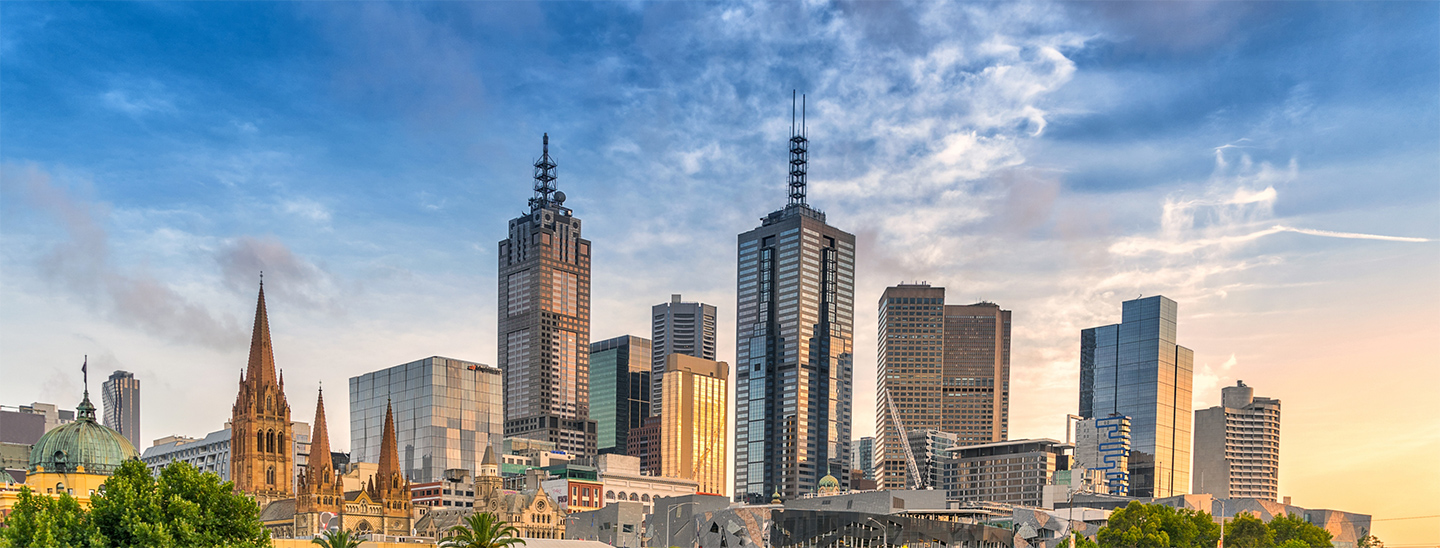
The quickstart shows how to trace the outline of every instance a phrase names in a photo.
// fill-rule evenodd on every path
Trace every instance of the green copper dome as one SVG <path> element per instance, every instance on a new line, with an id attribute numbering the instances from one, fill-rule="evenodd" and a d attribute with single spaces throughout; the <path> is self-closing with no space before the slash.
<path id="1" fill-rule="evenodd" d="M 139 457 L 138 452 L 127 439 L 114 430 L 97 423 L 95 419 L 95 408 L 88 399 L 88 390 L 78 409 L 77 418 L 74 422 L 57 427 L 44 434 L 32 448 L 29 459 L 28 474 L 45 473 L 75 473 L 79 467 L 83 467 L 84 473 L 110 475 L 126 460 Z"/>
<path id="2" fill-rule="evenodd" d="M 822 490 L 828 488 L 838 489 L 840 486 L 839 480 L 832 475 L 828 474 L 818 482 L 818 488 Z"/>

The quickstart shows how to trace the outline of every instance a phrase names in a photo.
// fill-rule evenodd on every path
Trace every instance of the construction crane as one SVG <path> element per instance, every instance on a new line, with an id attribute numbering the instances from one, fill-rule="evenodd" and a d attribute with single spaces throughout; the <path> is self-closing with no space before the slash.
<path id="1" fill-rule="evenodd" d="M 928 487 L 924 477 L 920 473 L 918 465 L 908 439 L 908 436 L 900 419 L 900 414 L 894 399 L 887 385 L 886 392 L 886 399 L 892 422 L 896 429 L 907 460 L 908 470 L 908 475 L 912 478 L 917 489 L 927 489 Z"/>

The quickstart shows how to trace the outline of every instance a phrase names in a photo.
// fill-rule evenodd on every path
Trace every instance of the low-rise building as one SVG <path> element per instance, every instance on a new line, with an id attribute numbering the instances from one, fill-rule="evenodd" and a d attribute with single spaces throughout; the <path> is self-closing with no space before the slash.
<path id="1" fill-rule="evenodd" d="M 446 470 L 441 481 L 412 484 L 412 504 L 417 507 L 438 508 L 442 507 L 451 508 L 470 508 L 474 506 L 475 493 L 474 486 L 474 479 L 468 470 L 462 469 L 452 469 Z"/>
<path id="2" fill-rule="evenodd" d="M 962 447 L 956 452 L 959 501 L 989 501 L 1021 506 L 1043 507 L 1045 486 L 1053 483 L 1055 472 L 1069 469 L 1074 446 L 1051 439 L 1027 439 Z"/>
<path id="3" fill-rule="evenodd" d="M 604 495 L 602 505 L 623 501 L 640 503 L 645 514 L 651 513 L 654 500 L 661 497 L 675 497 L 696 494 L 698 486 L 696 481 L 687 479 L 649 475 L 642 473 L 639 458 L 625 455 L 611 454 L 599 456 L 597 478 L 602 487 Z"/>
<path id="4" fill-rule="evenodd" d="M 565 535 L 566 539 L 599 541 L 616 548 L 640 548 L 644 546 L 642 537 L 645 514 L 640 503 L 624 502 L 614 502 L 606 505 L 601 509 L 570 514 L 566 519 Z"/>

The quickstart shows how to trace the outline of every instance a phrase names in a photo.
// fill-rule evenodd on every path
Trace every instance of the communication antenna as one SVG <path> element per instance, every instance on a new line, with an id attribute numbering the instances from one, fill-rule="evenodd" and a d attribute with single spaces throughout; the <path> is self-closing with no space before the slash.
<path id="1" fill-rule="evenodd" d="M 790 139 L 789 176 L 789 206 L 797 206 L 806 205 L 807 180 L 806 182 L 808 156 L 808 141 L 806 137 L 805 106 L 805 96 L 800 96 L 800 116 L 798 132 L 796 125 L 796 90 L 792 90 L 792 135 Z"/>
<path id="2" fill-rule="evenodd" d="M 529 201 L 532 214 L 535 210 L 551 206 L 552 202 L 563 202 L 564 197 L 563 193 L 558 193 L 555 185 L 557 165 L 548 154 L 548 133 L 544 133 L 542 139 L 542 157 L 534 163 L 534 195 Z M 551 194 L 555 194 L 554 199 Z"/>

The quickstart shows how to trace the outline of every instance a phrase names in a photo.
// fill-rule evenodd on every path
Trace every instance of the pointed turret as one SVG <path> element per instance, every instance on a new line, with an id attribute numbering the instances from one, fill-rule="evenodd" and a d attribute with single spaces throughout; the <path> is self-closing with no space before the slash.
<path id="1" fill-rule="evenodd" d="M 382 490 L 391 486 L 395 479 L 399 475 L 397 437 L 391 406 L 387 401 L 387 406 L 378 467 L 376 476 L 381 485 Z"/>
<path id="2" fill-rule="evenodd" d="M 310 483 L 325 484 L 331 481 L 333 467 L 330 450 L 323 399 L 323 387 L 317 398 L 316 414 L 311 438 L 310 455 L 307 461 L 307 477 Z"/>
<path id="3" fill-rule="evenodd" d="M 259 292 L 252 335 L 246 378 L 250 380 L 261 379 L 275 382 L 275 367 L 269 330 L 265 299 L 262 281 Z"/>

